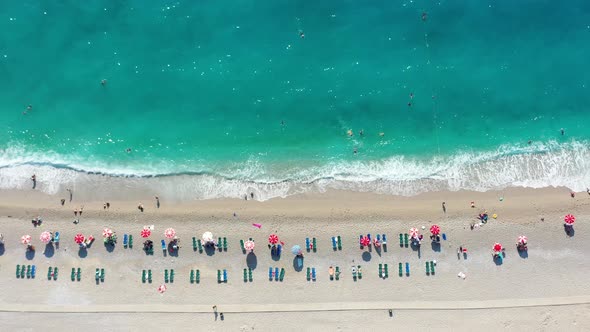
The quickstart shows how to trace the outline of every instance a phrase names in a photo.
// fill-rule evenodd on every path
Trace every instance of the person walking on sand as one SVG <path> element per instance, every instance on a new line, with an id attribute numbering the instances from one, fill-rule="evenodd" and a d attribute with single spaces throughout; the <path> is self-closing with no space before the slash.
<path id="1" fill-rule="evenodd" d="M 160 208 L 160 201 L 158 196 L 155 196 L 156 202 L 157 209 L 158 208 Z"/>
<path id="2" fill-rule="evenodd" d="M 36 187 L 36 176 L 34 173 L 31 177 L 32 182 L 33 184 L 32 189 L 35 189 Z"/>
<path id="3" fill-rule="evenodd" d="M 142 212 L 144 212 L 144 207 L 142 203 L 139 203 L 138 205 L 138 209 Z"/>
<path id="4" fill-rule="evenodd" d="M 77 216 L 78 214 L 78 209 L 76 209 L 78 208 L 74 209 L 74 215 Z"/>
<path id="5" fill-rule="evenodd" d="M 83 207 L 85 206 L 81 206 L 79 210 L 79 215 L 81 216 L 83 211 Z"/>
<path id="6" fill-rule="evenodd" d="M 446 213 L 446 203 L 444 202 L 442 202 L 442 207 L 443 213 L 447 214 Z"/>
<path id="7" fill-rule="evenodd" d="M 62 198 L 60 201 L 61 205 L 64 206 L 65 204 L 65 199 Z"/>
<path id="8" fill-rule="evenodd" d="M 73 197 L 73 193 L 71 189 L 69 188 L 65 189 L 69 192 L 69 201 L 72 202 Z"/>

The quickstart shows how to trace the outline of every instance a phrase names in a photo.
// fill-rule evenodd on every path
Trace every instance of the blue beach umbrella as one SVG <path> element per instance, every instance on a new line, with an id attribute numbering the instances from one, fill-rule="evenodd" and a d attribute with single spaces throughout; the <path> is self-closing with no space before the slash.
<path id="1" fill-rule="evenodd" d="M 291 252 L 295 255 L 300 255 L 302 253 L 301 248 L 299 245 L 295 245 L 291 248 Z"/>

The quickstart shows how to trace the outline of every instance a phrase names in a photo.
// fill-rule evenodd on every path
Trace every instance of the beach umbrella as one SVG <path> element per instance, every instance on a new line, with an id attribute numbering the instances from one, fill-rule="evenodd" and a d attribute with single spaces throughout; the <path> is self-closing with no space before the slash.
<path id="1" fill-rule="evenodd" d="M 411 228 L 409 231 L 409 233 L 410 237 L 415 238 L 417 238 L 419 234 L 419 230 L 416 228 Z"/>
<path id="2" fill-rule="evenodd" d="M 299 245 L 295 245 L 291 248 L 291 252 L 295 255 L 300 255 L 302 252 L 302 250 L 300 246 Z"/>
<path id="3" fill-rule="evenodd" d="M 440 232 L 440 227 L 437 225 L 432 225 L 430 228 L 430 232 L 434 235 L 438 235 Z"/>
<path id="4" fill-rule="evenodd" d="M 26 245 L 30 244 L 31 238 L 31 236 L 29 235 L 23 235 L 21 238 L 21 242 L 22 244 L 26 244 Z"/>
<path id="5" fill-rule="evenodd" d="M 158 287 L 158 292 L 162 294 L 163 293 L 165 292 L 167 288 L 166 285 L 163 284 Z"/>
<path id="6" fill-rule="evenodd" d="M 518 237 L 518 242 L 524 244 L 526 244 L 528 240 L 526 236 L 522 235 Z"/>
<path id="7" fill-rule="evenodd" d="M 271 234 L 268 239 L 270 244 L 274 245 L 278 243 L 279 241 L 279 239 L 277 235 L 275 234 Z"/>
<path id="8" fill-rule="evenodd" d="M 262 225 L 258 223 L 254 223 L 251 225 L 259 229 L 263 226 Z"/>
<path id="9" fill-rule="evenodd" d="M 493 247 L 493 249 L 495 252 L 499 252 L 502 251 L 502 245 L 498 243 L 495 243 Z"/>
<path id="10" fill-rule="evenodd" d="M 75 243 L 80 244 L 85 240 L 85 238 L 82 234 L 79 234 L 75 235 L 74 239 Z"/>
<path id="11" fill-rule="evenodd" d="M 142 238 L 146 238 L 150 236 L 151 234 L 151 230 L 149 228 L 145 228 L 141 230 L 140 234 Z"/>
<path id="12" fill-rule="evenodd" d="M 173 239 L 176 234 L 175 230 L 173 228 L 170 228 L 166 229 L 164 233 L 165 237 L 171 239 L 172 237 Z"/>
<path id="13" fill-rule="evenodd" d="M 106 238 L 107 238 L 113 235 L 113 231 L 112 230 L 108 228 L 104 228 L 103 231 L 103 237 Z"/>
<path id="14" fill-rule="evenodd" d="M 363 236 L 360 241 L 361 245 L 364 246 L 368 246 L 370 244 L 370 240 L 367 236 Z"/>
<path id="15" fill-rule="evenodd" d="M 44 243 L 46 244 L 50 242 L 51 240 L 51 233 L 47 231 L 45 231 L 40 234 L 40 240 Z"/>
<path id="16" fill-rule="evenodd" d="M 567 214 L 564 218 L 564 220 L 565 224 L 569 225 L 573 225 L 575 221 L 576 217 L 571 214 Z"/>
<path id="17" fill-rule="evenodd" d="M 207 231 L 208 232 L 203 233 L 202 237 L 203 241 L 208 242 L 212 242 L 213 240 L 213 234 L 211 232 Z"/>
<path id="18" fill-rule="evenodd" d="M 244 247 L 247 250 L 253 250 L 255 246 L 255 245 L 254 241 L 250 240 L 246 241 L 245 240 Z"/>

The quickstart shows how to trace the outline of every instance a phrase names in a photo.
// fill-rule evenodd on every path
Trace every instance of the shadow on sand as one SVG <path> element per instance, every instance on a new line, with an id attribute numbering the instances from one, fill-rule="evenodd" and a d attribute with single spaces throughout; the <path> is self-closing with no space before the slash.
<path id="1" fill-rule="evenodd" d="M 293 260 L 293 267 L 296 272 L 300 272 L 303 270 L 304 262 L 304 258 L 305 257 L 296 255 Z"/>
<path id="2" fill-rule="evenodd" d="M 51 243 L 47 243 L 49 244 L 46 244 L 44 252 L 43 252 L 45 257 L 49 258 L 53 256 L 55 252 L 55 249 L 53 244 Z"/>
<path id="3" fill-rule="evenodd" d="M 257 266 L 257 257 L 253 252 L 249 252 L 251 253 L 248 253 L 246 259 L 248 269 L 249 268 L 254 270 Z"/>
<path id="4" fill-rule="evenodd" d="M 366 251 L 367 252 L 363 252 L 362 257 L 363 261 L 368 262 L 371 260 L 372 256 L 370 252 Z"/>

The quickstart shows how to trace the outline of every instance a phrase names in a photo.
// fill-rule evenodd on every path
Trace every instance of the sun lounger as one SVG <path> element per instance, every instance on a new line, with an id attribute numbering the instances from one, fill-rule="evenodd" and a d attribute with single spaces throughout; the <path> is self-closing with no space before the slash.
<path id="1" fill-rule="evenodd" d="M 313 253 L 314 252 L 318 251 L 317 250 L 317 242 L 315 236 L 312 240 Z"/>
<path id="2" fill-rule="evenodd" d="M 382 268 L 383 268 L 381 263 L 379 263 L 378 268 L 378 275 L 381 279 L 382 275 L 382 271 L 383 272 Z"/>
<path id="3" fill-rule="evenodd" d="M 446 237 L 446 233 L 444 233 L 443 232 L 442 237 L 445 242 L 447 239 Z"/>
<path id="4" fill-rule="evenodd" d="M 105 269 L 103 268 L 101 268 L 101 278 L 100 276 L 101 282 L 104 282 L 105 276 Z"/>
<path id="5" fill-rule="evenodd" d="M 152 283 L 152 271 L 150 268 L 148 271 L 148 277 L 147 279 L 149 283 Z"/>
<path id="6" fill-rule="evenodd" d="M 53 274 L 52 269 L 52 267 L 49 267 L 48 270 L 47 276 L 48 280 L 51 280 Z"/>
<path id="7" fill-rule="evenodd" d="M 243 281 L 246 282 L 248 281 L 247 276 L 247 270 L 245 267 L 243 270 Z"/>
<path id="8" fill-rule="evenodd" d="M 362 279 L 362 272 L 361 267 L 362 266 L 358 265 L 357 272 L 358 279 Z"/>
<path id="9" fill-rule="evenodd" d="M 197 246 L 196 237 L 192 237 L 192 239 L 193 251 L 197 251 Z"/>
<path id="10" fill-rule="evenodd" d="M 22 264 L 20 274 L 20 278 L 23 279 L 25 278 L 25 272 L 26 268 L 24 264 L 23 266 Z"/>
<path id="11" fill-rule="evenodd" d="M 32 265 L 31 272 L 31 278 L 33 278 L 34 279 L 36 275 L 36 266 L 34 265 Z"/>
<path id="12" fill-rule="evenodd" d="M 197 245 L 199 253 L 202 253 L 203 252 L 203 248 L 202 243 L 200 239 L 197 240 Z"/>
<path id="13" fill-rule="evenodd" d="M 385 278 L 388 278 L 388 265 L 386 262 L 384 265 L 384 272 Z"/>
<path id="14" fill-rule="evenodd" d="M 194 283 L 195 271 L 191 269 L 190 274 L 190 282 L 191 284 Z"/>
<path id="15" fill-rule="evenodd" d="M 161 242 L 161 246 L 163 251 L 166 251 L 166 245 L 165 240 L 162 239 Z"/>
<path id="16" fill-rule="evenodd" d="M 273 271 L 272 267 L 269 267 L 269 281 L 272 281 L 273 279 Z"/>
<path id="17" fill-rule="evenodd" d="M 98 281 L 99 281 L 100 277 L 100 269 L 98 268 L 96 268 L 95 276 L 95 280 Z"/>
<path id="18" fill-rule="evenodd" d="M 29 279 L 30 279 L 31 275 L 30 274 L 30 270 L 31 266 L 29 265 L 27 265 L 26 270 L 26 278 Z"/>
<path id="19" fill-rule="evenodd" d="M 339 234 L 337 237 L 337 242 L 338 250 L 342 250 L 342 246 L 341 237 Z"/>
<path id="20" fill-rule="evenodd" d="M 226 251 L 227 251 L 227 238 L 225 237 L 223 237 L 223 250 Z"/>
<path id="21" fill-rule="evenodd" d="M 277 246 L 277 256 L 281 257 L 280 256 L 282 252 L 282 246 L 283 245 L 279 244 Z"/>
<path id="22" fill-rule="evenodd" d="M 276 266 L 274 275 L 275 277 L 275 281 L 278 281 L 279 277 L 279 268 L 277 267 Z"/>
<path id="23" fill-rule="evenodd" d="M 306 251 L 309 252 L 310 250 L 310 242 L 309 238 L 306 238 Z"/>
<path id="24" fill-rule="evenodd" d="M 169 273 L 168 269 L 165 269 L 164 279 L 165 283 L 168 283 L 169 281 Z"/>
<path id="25" fill-rule="evenodd" d="M 410 266 L 408 262 L 406 262 L 405 265 L 406 275 L 409 276 L 410 274 Z"/>
<path id="26" fill-rule="evenodd" d="M 248 268 L 248 278 L 251 283 L 253 281 L 252 270 L 251 268 Z"/>
<path id="27" fill-rule="evenodd" d="M 217 270 L 217 280 L 219 284 L 221 281 L 221 270 Z"/>
<path id="28" fill-rule="evenodd" d="M 387 243 L 386 234 L 382 234 L 382 244 L 385 245 Z"/>
<path id="29" fill-rule="evenodd" d="M 425 261 L 426 275 L 430 275 L 430 266 L 428 260 L 426 263 Z"/>
<path id="30" fill-rule="evenodd" d="M 376 238 L 377 242 L 380 242 L 381 240 L 379 233 L 378 235 L 377 233 Z"/>
<path id="31" fill-rule="evenodd" d="M 54 267 L 53 278 L 54 281 L 57 280 L 58 276 L 58 268 L 56 267 Z M 21 273 L 21 279 L 22 277 L 22 271 Z"/>
<path id="32" fill-rule="evenodd" d="M 247 252 L 246 251 L 244 245 L 244 241 L 242 238 L 240 241 L 240 246 L 243 253 Z"/>
<path id="33" fill-rule="evenodd" d="M 335 252 L 337 249 L 337 244 L 336 239 L 333 235 L 333 237 L 331 237 L 333 249 Z"/>
<path id="34" fill-rule="evenodd" d="M 372 241 L 371 236 L 370 234 L 367 234 L 367 236 L 369 240 L 370 243 Z"/>
<path id="35" fill-rule="evenodd" d="M 196 271 L 195 279 L 196 283 L 200 283 L 200 271 L 198 268 Z"/>
<path id="36" fill-rule="evenodd" d="M 219 237 L 217 243 L 218 250 L 221 252 L 222 250 L 222 239 L 223 238 Z"/>
<path id="37" fill-rule="evenodd" d="M 71 280 L 72 282 L 75 281 L 75 273 L 76 275 L 75 270 L 75 268 L 73 267 L 71 271 Z"/>
<path id="38" fill-rule="evenodd" d="M 310 281 L 311 277 L 311 271 L 310 267 L 307 267 L 306 272 L 307 270 L 306 275 L 307 281 Z"/>
<path id="39" fill-rule="evenodd" d="M 224 282 L 228 283 L 227 282 L 227 271 L 225 268 L 223 271 L 223 278 Z"/>
<path id="40" fill-rule="evenodd" d="M 16 278 L 20 278 L 20 264 L 17 264 L 16 267 Z"/>
<path id="41" fill-rule="evenodd" d="M 314 266 L 312 269 L 312 280 L 315 281 L 316 279 L 316 270 Z"/>
<path id="42" fill-rule="evenodd" d="M 142 283 L 145 283 L 147 278 L 147 273 L 145 269 L 143 270 L 142 271 Z"/>
<path id="43" fill-rule="evenodd" d="M 339 266 L 336 266 L 335 271 L 335 276 L 336 280 L 339 280 L 340 271 Z"/>
<path id="44" fill-rule="evenodd" d="M 329 276 L 330 280 L 333 280 L 334 278 L 334 268 L 331 266 L 330 265 L 328 272 L 329 270 Z"/>
<path id="45" fill-rule="evenodd" d="M 78 282 L 79 281 L 81 280 L 81 268 L 77 268 L 76 278 Z"/>
<path id="46" fill-rule="evenodd" d="M 129 248 L 133 248 L 133 237 L 130 233 L 129 238 L 129 245 L 128 243 Z"/>
<path id="47" fill-rule="evenodd" d="M 403 275 L 403 265 L 400 261 L 399 266 L 399 276 L 402 277 Z"/>
<path id="48" fill-rule="evenodd" d="M 401 233 L 400 232 L 399 237 L 400 247 L 401 247 L 405 246 L 403 244 L 403 234 Z"/>
<path id="49" fill-rule="evenodd" d="M 352 266 L 351 270 L 352 272 L 353 280 L 356 281 L 357 279 L 357 270 L 356 266 Z"/>
<path id="50" fill-rule="evenodd" d="M 406 232 L 404 235 L 404 245 L 407 249 L 409 242 L 409 236 Z"/>
<path id="51" fill-rule="evenodd" d="M 363 249 L 364 247 L 362 243 L 362 241 L 363 235 L 359 235 L 359 243 L 360 249 Z"/>
<path id="52" fill-rule="evenodd" d="M 175 272 L 174 269 L 171 269 L 170 272 L 170 282 L 173 283 L 174 281 Z"/>
<path id="53" fill-rule="evenodd" d="M 124 234 L 123 240 L 123 244 L 124 248 L 127 248 L 128 246 L 128 235 L 126 234 Z"/>
<path id="54" fill-rule="evenodd" d="M 285 273 L 285 269 L 283 268 L 281 268 L 279 277 L 279 281 L 281 281 L 282 283 Z"/>
<path id="55" fill-rule="evenodd" d="M 433 261 L 430 261 L 430 266 L 431 274 L 434 275 L 435 273 L 435 269 L 434 267 L 435 265 Z"/>

